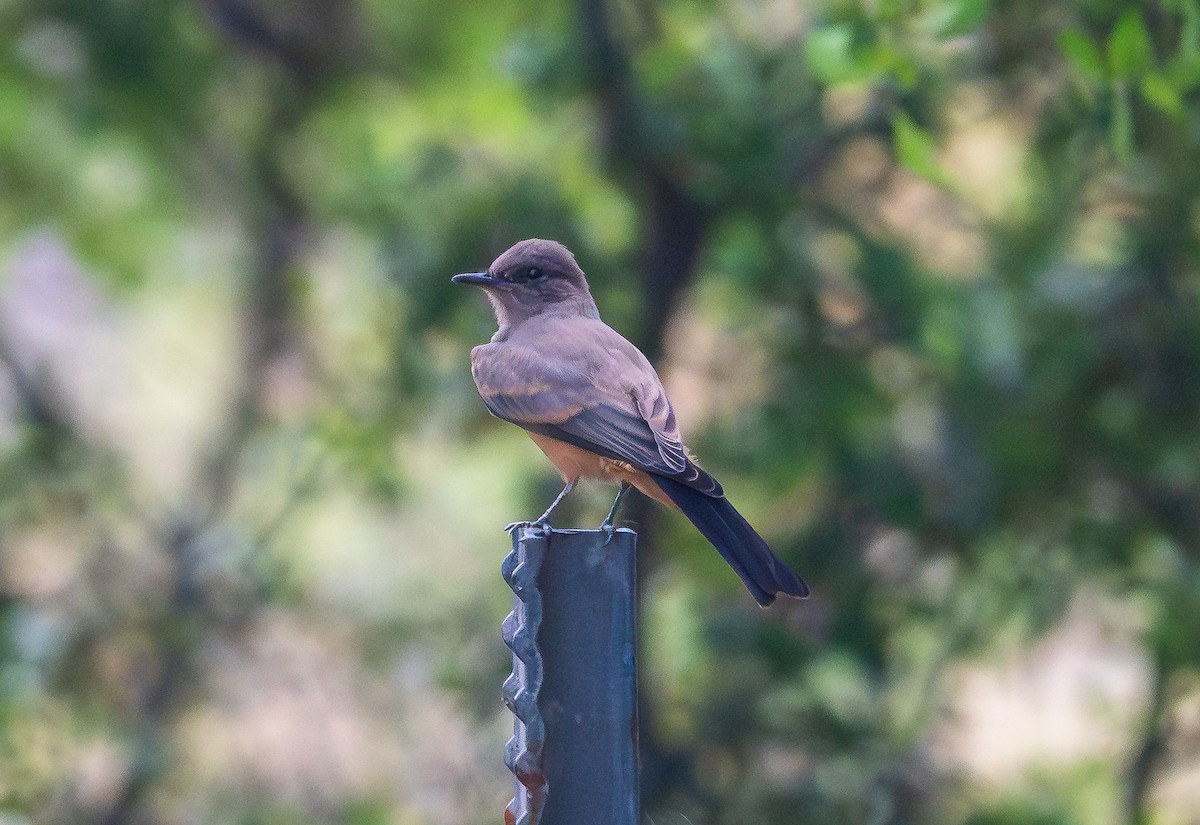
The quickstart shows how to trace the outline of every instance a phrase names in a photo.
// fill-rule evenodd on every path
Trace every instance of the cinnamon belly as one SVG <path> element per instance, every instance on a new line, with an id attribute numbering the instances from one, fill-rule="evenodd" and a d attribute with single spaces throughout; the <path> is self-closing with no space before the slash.
<path id="1" fill-rule="evenodd" d="M 678 509 L 649 475 L 627 463 L 606 458 L 562 441 L 536 433 L 527 434 L 557 468 L 564 481 L 581 478 L 598 480 L 616 484 L 622 481 L 628 482 L 645 495 L 673 509 Z"/>

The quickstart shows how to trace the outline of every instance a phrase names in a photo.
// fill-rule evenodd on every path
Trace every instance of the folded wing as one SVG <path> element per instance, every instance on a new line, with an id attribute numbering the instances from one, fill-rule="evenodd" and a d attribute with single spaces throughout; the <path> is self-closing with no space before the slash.
<path id="1" fill-rule="evenodd" d="M 493 415 L 539 434 L 551 437 L 611 459 L 625 462 L 640 470 L 676 480 L 708 496 L 723 496 L 720 484 L 692 461 L 682 443 L 674 414 L 660 384 L 652 371 L 638 385 L 617 389 L 593 380 L 548 374 L 545 368 L 532 373 L 528 362 L 519 370 L 505 369 L 502 353 L 488 359 L 476 358 L 474 374 L 483 401 Z"/>

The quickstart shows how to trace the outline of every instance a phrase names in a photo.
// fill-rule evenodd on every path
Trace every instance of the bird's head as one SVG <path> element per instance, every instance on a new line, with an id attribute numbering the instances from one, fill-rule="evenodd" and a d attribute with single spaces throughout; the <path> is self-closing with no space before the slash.
<path id="1" fill-rule="evenodd" d="M 486 292 L 502 329 L 547 312 L 558 314 L 575 314 L 591 317 L 599 317 L 583 273 L 571 252 L 559 242 L 540 239 L 529 239 L 517 243 L 499 256 L 486 271 L 459 274 L 452 278 L 453 282 L 479 286 Z"/>

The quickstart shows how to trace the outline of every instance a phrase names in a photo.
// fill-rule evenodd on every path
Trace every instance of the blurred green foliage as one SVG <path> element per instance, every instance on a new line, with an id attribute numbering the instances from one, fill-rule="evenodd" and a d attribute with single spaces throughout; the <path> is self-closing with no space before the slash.
<path id="1" fill-rule="evenodd" d="M 512 788 L 499 759 L 510 719 L 497 700 L 508 663 L 497 631 L 508 602 L 496 568 L 507 547 L 499 525 L 542 509 L 556 479 L 521 433 L 486 417 L 469 379 L 466 352 L 493 330 L 482 301 L 448 282 L 526 236 L 556 237 L 576 251 L 606 316 L 658 362 L 693 447 L 754 523 L 815 588 L 814 598 L 759 611 L 689 525 L 640 501 L 627 514 L 641 532 L 644 798 L 648 823 L 1193 823 L 1200 801 L 1200 247 L 1200 3 L 1000 3 L 965 0 L 794 3 L 769 0 L 449 4 L 418 0 L 6 0 L 0 11 L 0 815 L 6 823 L 481 823 L 497 821 Z M 603 512 L 607 490 L 575 496 L 564 512 L 586 524 Z"/>

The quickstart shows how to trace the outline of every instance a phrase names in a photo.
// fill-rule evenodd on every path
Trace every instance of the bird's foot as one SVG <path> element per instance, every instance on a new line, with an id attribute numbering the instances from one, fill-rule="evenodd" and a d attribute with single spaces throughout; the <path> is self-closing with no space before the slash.
<path id="1" fill-rule="evenodd" d="M 552 529 L 548 521 L 544 519 L 540 519 L 536 521 L 519 521 L 510 523 L 504 528 L 505 532 L 510 534 L 514 531 L 526 528 L 537 529 L 541 531 L 543 535 L 549 535 Z"/>
<path id="2" fill-rule="evenodd" d="M 614 524 L 616 514 L 623 498 L 630 488 L 630 483 L 622 481 L 615 499 L 608 513 L 598 529 L 606 533 L 607 538 L 602 546 L 606 546 L 611 542 L 616 531 Z"/>

